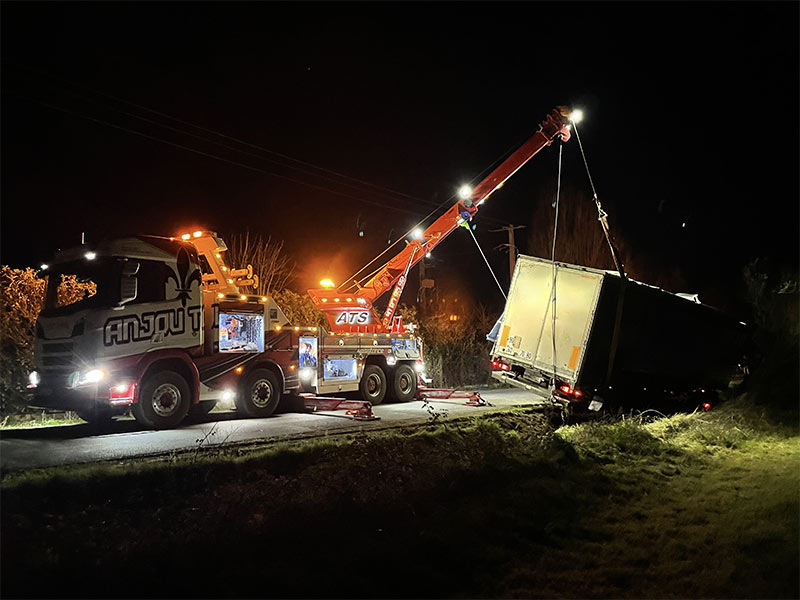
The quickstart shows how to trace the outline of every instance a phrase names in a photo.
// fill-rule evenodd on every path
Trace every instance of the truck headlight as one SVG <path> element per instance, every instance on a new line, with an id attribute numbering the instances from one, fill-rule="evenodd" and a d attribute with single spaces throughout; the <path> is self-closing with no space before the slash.
<path id="1" fill-rule="evenodd" d="M 302 368 L 299 372 L 299 378 L 304 381 L 308 381 L 312 379 L 314 371 L 312 368 Z"/>
<path id="2" fill-rule="evenodd" d="M 416 361 L 414 367 L 417 373 L 423 373 L 425 369 L 425 367 L 424 362 L 420 361 Z"/>
<path id="3" fill-rule="evenodd" d="M 387 365 L 392 366 L 393 366 L 397 363 L 397 359 L 394 355 L 390 355 L 386 357 L 386 361 Z"/>
<path id="4" fill-rule="evenodd" d="M 105 374 L 101 369 L 92 369 L 85 372 L 80 372 L 74 373 L 78 376 L 71 381 L 76 381 L 78 382 L 72 386 L 78 386 L 96 383 L 102 380 Z"/>

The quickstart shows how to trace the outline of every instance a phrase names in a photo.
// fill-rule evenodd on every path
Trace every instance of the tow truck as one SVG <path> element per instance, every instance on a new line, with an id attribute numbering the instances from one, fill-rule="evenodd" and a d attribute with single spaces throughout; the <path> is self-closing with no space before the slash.
<path id="1" fill-rule="evenodd" d="M 533 156 L 556 139 L 569 140 L 568 110 L 561 106 L 550 113 L 532 136 L 473 189 L 462 188 L 458 201 L 366 280 L 356 282 L 354 291 L 324 287 L 307 290 L 312 300 L 327 318 L 330 330 L 290 323 L 272 297 L 249 292 L 259 285 L 251 266 L 234 270 L 222 258 L 228 246 L 215 232 L 200 230 L 169 237 L 140 235 L 76 247 L 59 253 L 46 272 L 48 280 L 45 303 L 36 324 L 35 371 L 30 374 L 33 407 L 74 411 L 89 422 L 105 421 L 130 410 L 138 422 L 146 428 L 165 429 L 177 427 L 187 415 L 208 413 L 218 401 L 232 400 L 239 412 L 251 418 L 273 415 L 283 395 L 301 395 L 306 407 L 322 410 L 345 409 L 355 418 L 373 418 L 371 407 L 389 397 L 398 402 L 414 399 L 466 397 L 472 405 L 480 402 L 478 393 L 426 388 L 421 341 L 395 312 L 411 268 L 455 230 L 472 219 L 481 205 Z M 72 304 L 61 304 L 59 290 L 64 274 L 97 284 L 97 293 Z M 373 303 L 392 288 L 387 307 L 379 317 Z M 359 391 L 362 401 L 329 396 Z"/>

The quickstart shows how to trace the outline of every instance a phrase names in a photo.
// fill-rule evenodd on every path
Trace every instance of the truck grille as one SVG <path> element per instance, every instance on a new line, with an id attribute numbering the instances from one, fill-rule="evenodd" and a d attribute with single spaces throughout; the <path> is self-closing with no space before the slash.
<path id="1" fill-rule="evenodd" d="M 42 357 L 42 365 L 45 367 L 57 367 L 61 366 L 66 367 L 70 367 L 74 365 L 72 355 L 64 356 L 48 356 L 46 355 Z"/>
<path id="2" fill-rule="evenodd" d="M 55 354 L 72 353 L 73 347 L 73 342 L 67 342 L 65 343 L 49 343 L 43 344 L 43 353 L 46 355 L 51 354 Z"/>
<path id="3" fill-rule="evenodd" d="M 74 344 L 71 342 L 46 343 L 42 344 L 42 351 L 39 363 L 42 371 L 40 375 L 52 382 L 56 381 L 66 383 L 69 373 L 78 369 L 73 351 Z"/>

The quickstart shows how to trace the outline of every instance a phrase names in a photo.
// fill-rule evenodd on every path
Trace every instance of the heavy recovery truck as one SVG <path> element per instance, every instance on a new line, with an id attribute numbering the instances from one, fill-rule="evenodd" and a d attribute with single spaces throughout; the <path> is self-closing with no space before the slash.
<path id="1" fill-rule="evenodd" d="M 484 201 L 540 150 L 557 139 L 569 140 L 568 111 L 561 106 L 546 117 L 538 131 L 473 189 L 462 189 L 458 201 L 366 280 L 349 293 L 332 287 L 307 290 L 314 303 L 327 317 L 330 330 L 290 323 L 272 297 L 247 292 L 257 283 L 251 268 L 232 269 L 224 262 L 225 242 L 213 232 L 200 230 L 171 237 L 135 236 L 75 247 L 58 254 L 48 268 L 45 304 L 36 323 L 35 371 L 30 374 L 31 407 L 74 411 L 89 422 L 107 420 L 130 409 L 137 421 L 147 428 L 166 429 L 178 426 L 189 413 L 205 414 L 220 400 L 233 400 L 238 411 L 248 417 L 271 416 L 285 394 L 304 396 L 306 406 L 321 409 L 344 408 L 357 417 L 371 415 L 371 405 L 380 404 L 387 396 L 397 401 L 458 396 L 457 391 L 426 389 L 421 342 L 394 314 L 410 269 L 458 227 L 471 221 Z M 96 293 L 72 304 L 62 304 L 59 289 L 64 275 L 96 283 Z M 375 311 L 374 302 L 394 287 L 382 317 Z M 360 391 L 362 403 L 326 396 Z M 479 400 L 477 393 L 467 392 L 468 404 Z"/>

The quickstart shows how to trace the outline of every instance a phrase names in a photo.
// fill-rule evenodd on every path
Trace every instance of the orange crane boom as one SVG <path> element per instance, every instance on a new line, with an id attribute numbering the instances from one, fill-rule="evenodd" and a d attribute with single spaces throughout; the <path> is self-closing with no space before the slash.
<path id="1" fill-rule="evenodd" d="M 565 107 L 558 107 L 549 113 L 535 134 L 496 168 L 473 189 L 463 195 L 458 201 L 414 239 L 406 242 L 406 246 L 354 292 L 346 293 L 330 288 L 309 288 L 308 293 L 317 307 L 325 313 L 333 333 L 388 333 L 392 330 L 393 316 L 406 281 L 409 270 L 430 252 L 460 225 L 471 220 L 477 212 L 480 205 L 538 152 L 558 138 L 567 141 L 571 135 L 567 121 L 569 112 Z M 395 286 L 382 319 L 374 312 L 373 303 L 393 286 Z"/>

